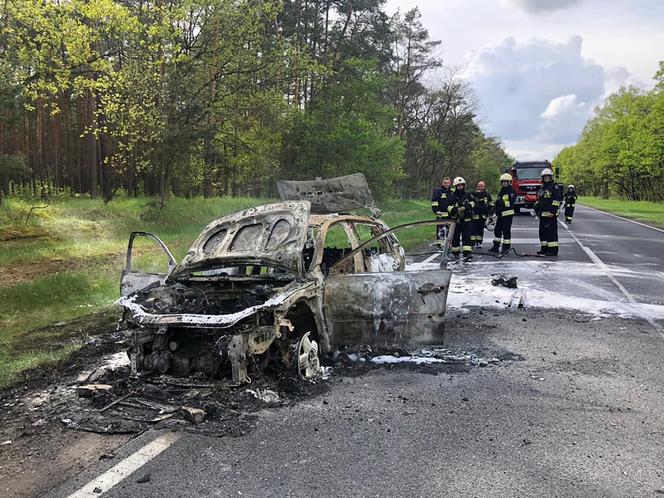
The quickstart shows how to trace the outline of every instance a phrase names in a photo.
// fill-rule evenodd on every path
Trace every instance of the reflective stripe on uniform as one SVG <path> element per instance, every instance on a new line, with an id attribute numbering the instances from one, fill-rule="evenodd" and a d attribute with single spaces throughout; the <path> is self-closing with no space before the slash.
<path id="1" fill-rule="evenodd" d="M 479 215 L 473 215 L 472 219 L 475 220 L 479 220 Z"/>
<path id="2" fill-rule="evenodd" d="M 501 241 L 501 239 L 496 237 L 494 237 L 493 242 L 498 243 L 502 242 Z"/>
<path id="3" fill-rule="evenodd" d="M 515 213 L 513 209 L 508 210 L 504 211 L 500 214 L 503 216 L 511 216 L 515 214 Z"/>
<path id="4" fill-rule="evenodd" d="M 572 221 L 572 217 L 566 217 L 566 221 L 568 222 Z"/>
<path id="5" fill-rule="evenodd" d="M 456 246 L 458 247 L 452 247 L 451 250 L 452 253 L 459 253 L 460 251 L 460 247 Z"/>
<path id="6" fill-rule="evenodd" d="M 548 212 L 542 212 L 540 216 L 543 217 L 554 217 L 555 215 L 555 214 Z"/>
<path id="7" fill-rule="evenodd" d="M 442 193 L 440 197 L 441 199 L 445 199 L 447 198 L 447 194 L 446 193 Z"/>
<path id="8" fill-rule="evenodd" d="M 436 201 L 432 201 L 431 204 L 433 206 L 438 206 L 438 202 Z"/>
<path id="9" fill-rule="evenodd" d="M 554 242 L 548 242 L 548 247 L 559 247 L 559 243 L 556 241 Z"/>
<path id="10" fill-rule="evenodd" d="M 441 212 L 441 215 L 438 217 L 443 217 L 447 218 L 449 215 L 449 213 L 445 212 Z"/>
<path id="11" fill-rule="evenodd" d="M 511 244 L 511 239 L 503 239 L 503 244 Z"/>
<path id="12" fill-rule="evenodd" d="M 546 241 L 540 241 L 540 245 L 544 247 L 547 247 L 548 246 L 548 242 Z"/>
<path id="13" fill-rule="evenodd" d="M 452 205 L 448 206 L 447 210 L 449 211 L 447 212 L 451 212 L 454 207 L 455 206 Z"/>
<path id="14" fill-rule="evenodd" d="M 466 252 L 472 252 L 472 246 L 465 246 L 464 244 L 463 249 L 463 251 Z"/>
<path id="15" fill-rule="evenodd" d="M 556 207 L 560 206 L 560 201 L 556 200 L 553 200 L 551 204 L 553 205 L 551 206 L 556 206 Z"/>

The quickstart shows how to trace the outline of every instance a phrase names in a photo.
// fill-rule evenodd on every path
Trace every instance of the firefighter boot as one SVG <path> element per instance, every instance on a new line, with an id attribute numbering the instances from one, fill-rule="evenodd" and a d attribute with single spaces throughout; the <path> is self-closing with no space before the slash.
<path id="1" fill-rule="evenodd" d="M 505 253 L 510 250 L 511 246 L 511 241 L 507 243 L 504 241 L 502 245 L 502 253 Z"/>
<path id="2" fill-rule="evenodd" d="M 487 251 L 497 253 L 499 252 L 500 242 L 501 241 L 496 242 L 494 239 L 493 246 Z"/>

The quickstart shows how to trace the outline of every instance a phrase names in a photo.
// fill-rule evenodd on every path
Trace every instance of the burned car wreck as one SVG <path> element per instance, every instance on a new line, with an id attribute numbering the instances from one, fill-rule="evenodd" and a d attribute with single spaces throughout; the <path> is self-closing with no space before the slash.
<path id="1" fill-rule="evenodd" d="M 320 369 L 320 355 L 330 354 L 341 347 L 367 344 L 380 346 L 442 344 L 442 325 L 451 273 L 442 264 L 439 270 L 406 271 L 404 251 L 392 229 L 373 216 L 356 215 L 352 211 L 367 204 L 366 194 L 369 190 L 362 175 L 311 182 L 284 182 L 279 186 L 282 202 L 254 207 L 217 219 L 205 227 L 179 265 L 158 236 L 145 232 L 135 232 L 130 235 L 126 263 L 121 280 L 122 325 L 133 375 L 143 371 L 187 375 L 198 372 L 210 377 L 231 377 L 234 384 L 251 382 L 250 371 L 275 361 L 294 366 L 303 377 L 313 377 Z M 168 262 L 168 271 L 160 274 L 132 270 L 134 242 L 143 237 L 159 246 Z M 350 186 L 364 183 L 359 199 Z"/>

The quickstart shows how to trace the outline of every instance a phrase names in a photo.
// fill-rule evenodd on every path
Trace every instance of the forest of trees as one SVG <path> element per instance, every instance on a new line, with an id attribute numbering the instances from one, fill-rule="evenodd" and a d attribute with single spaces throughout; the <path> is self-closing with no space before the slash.
<path id="1" fill-rule="evenodd" d="M 273 195 L 276 178 L 308 179 L 363 171 L 377 197 L 426 197 L 442 175 L 464 174 L 470 182 L 486 176 L 490 181 L 511 162 L 498 140 L 483 133 L 476 122 L 472 97 L 462 83 L 445 70 L 439 57 L 440 43 L 429 38 L 417 9 L 388 17 L 382 0 L 7 0 L 0 10 L 0 195 L 84 194 L 109 200 L 117 193 L 160 196 Z"/>
<path id="2" fill-rule="evenodd" d="M 605 197 L 616 196 L 632 200 L 664 201 L 664 60 L 655 76 L 656 85 L 651 91 L 644 91 L 635 87 L 624 88 L 609 97 L 595 112 L 593 118 L 589 120 L 577 144 L 562 150 L 554 160 L 554 164 L 560 167 L 563 179 L 568 183 L 574 183 L 580 193 Z"/>

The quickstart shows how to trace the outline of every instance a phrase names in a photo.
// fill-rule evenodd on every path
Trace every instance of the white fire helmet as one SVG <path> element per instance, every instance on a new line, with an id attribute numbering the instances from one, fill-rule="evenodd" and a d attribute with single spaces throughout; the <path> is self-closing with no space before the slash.
<path id="1" fill-rule="evenodd" d="M 547 176 L 547 175 L 552 177 L 552 179 L 554 175 L 552 170 L 549 168 L 544 168 L 541 173 L 541 177 Z"/>
<path id="2" fill-rule="evenodd" d="M 459 176 L 459 177 L 454 178 L 453 183 L 454 186 L 457 186 L 462 184 L 465 185 L 466 183 L 464 178 Z"/>
<path id="3" fill-rule="evenodd" d="M 505 173 L 501 175 L 500 179 L 501 183 L 503 181 L 507 181 L 511 183 L 513 179 L 512 175 L 508 173 Z"/>

